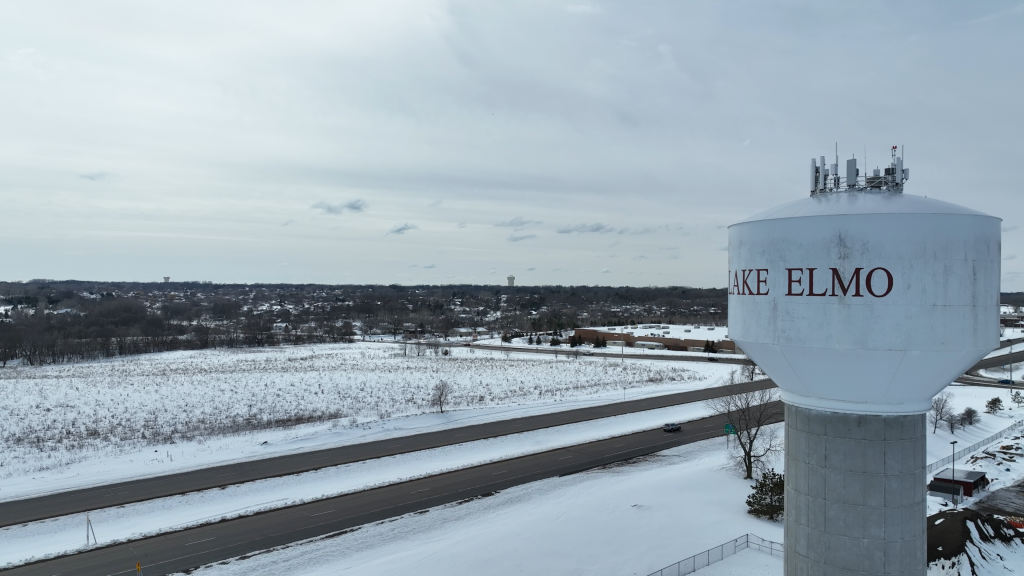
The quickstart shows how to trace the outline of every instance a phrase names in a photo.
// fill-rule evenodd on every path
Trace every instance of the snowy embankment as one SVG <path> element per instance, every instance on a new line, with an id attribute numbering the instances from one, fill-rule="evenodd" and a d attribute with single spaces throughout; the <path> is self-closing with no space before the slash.
<path id="1" fill-rule="evenodd" d="M 731 369 L 725 366 L 637 361 L 616 362 L 599 358 L 507 357 L 500 353 L 453 347 L 451 356 L 403 354 L 403 348 L 375 343 L 166 353 L 68 365 L 0 369 L 0 463 L 0 499 L 166 473 L 301 450 L 310 450 L 379 438 L 607 402 L 718 385 Z M 441 379 L 455 385 L 447 416 L 438 418 L 430 401 L 431 389 Z"/>
<path id="2" fill-rule="evenodd" d="M 135 539 L 267 510 L 330 497 L 486 463 L 652 429 L 668 421 L 687 421 L 710 415 L 702 402 L 596 420 L 321 469 L 316 471 L 153 500 L 90 512 L 90 519 L 102 544 Z M 0 567 L 85 550 L 81 536 L 85 515 L 77 514 L 0 529 Z"/>
<path id="3" fill-rule="evenodd" d="M 320 538 L 239 560 L 212 565 L 193 573 L 197 576 L 227 576 L 247 574 L 301 574 L 311 576 L 346 574 L 415 574 L 422 576 L 461 574 L 485 574 L 495 576 L 518 574 L 571 575 L 646 575 L 676 561 L 749 532 L 781 543 L 782 523 L 760 520 L 747 514 L 745 500 L 751 487 L 728 461 L 724 440 L 715 439 L 668 450 L 651 456 L 566 477 L 548 479 L 505 490 L 491 497 L 433 508 L 428 512 L 371 524 L 334 538 Z M 748 549 L 735 558 L 746 576 L 782 575 L 781 560 Z M 732 563 L 721 563 L 697 574 L 724 575 Z"/>
<path id="4" fill-rule="evenodd" d="M 1024 363 L 1018 362 L 992 368 L 980 370 L 978 374 L 983 377 L 991 378 L 997 380 L 1010 379 L 1017 383 L 1021 383 L 1024 378 Z M 1020 349 L 1015 351 L 1018 352 L 1024 350 L 1024 344 L 1022 344 Z"/>

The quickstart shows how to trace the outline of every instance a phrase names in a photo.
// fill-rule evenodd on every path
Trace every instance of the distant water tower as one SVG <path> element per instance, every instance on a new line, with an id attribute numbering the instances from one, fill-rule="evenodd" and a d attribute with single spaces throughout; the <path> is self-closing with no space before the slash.
<path id="1" fill-rule="evenodd" d="M 513 288 L 515 279 L 514 275 L 509 275 L 507 278 L 508 286 Z"/>
<path id="2" fill-rule="evenodd" d="M 1000 280 L 1000 219 L 963 207 L 901 192 L 909 175 L 893 147 L 890 167 L 861 176 L 854 160 L 847 161 L 845 179 L 838 176 L 838 160 L 827 169 L 824 157 L 811 163 L 810 197 L 772 209 L 729 227 L 729 336 L 780 386 L 785 407 L 785 574 L 892 574 L 922 576 L 926 575 L 926 413 L 934 396 L 998 345 Z"/>
<path id="3" fill-rule="evenodd" d="M 166 283 L 170 281 L 170 277 L 168 276 L 164 276 L 162 281 Z"/>

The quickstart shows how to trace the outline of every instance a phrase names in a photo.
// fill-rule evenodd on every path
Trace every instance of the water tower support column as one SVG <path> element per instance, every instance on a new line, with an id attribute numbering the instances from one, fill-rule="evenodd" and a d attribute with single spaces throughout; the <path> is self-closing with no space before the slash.
<path id="1" fill-rule="evenodd" d="M 785 494 L 785 572 L 786 576 L 883 575 L 925 576 L 926 572 L 926 415 L 869 415 L 822 411 L 787 404 L 785 410 L 786 443 Z"/>

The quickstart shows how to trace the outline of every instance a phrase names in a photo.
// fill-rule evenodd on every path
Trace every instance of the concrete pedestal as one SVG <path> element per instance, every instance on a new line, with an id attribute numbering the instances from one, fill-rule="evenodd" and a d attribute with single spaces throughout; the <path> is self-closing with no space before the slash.
<path id="1" fill-rule="evenodd" d="M 785 576 L 926 575 L 926 415 L 861 415 L 814 410 L 786 404 L 785 410 Z"/>

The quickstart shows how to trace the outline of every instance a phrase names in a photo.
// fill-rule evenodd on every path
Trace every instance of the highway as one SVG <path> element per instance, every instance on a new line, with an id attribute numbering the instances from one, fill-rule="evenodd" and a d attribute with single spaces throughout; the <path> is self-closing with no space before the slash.
<path id="1" fill-rule="evenodd" d="M 576 473 L 615 462 L 650 454 L 681 445 L 721 436 L 726 421 L 721 415 L 686 423 L 679 434 L 653 430 L 494 463 L 233 520 L 94 550 L 75 555 L 16 568 L 5 574 L 41 576 L 63 575 L 89 576 L 135 574 L 135 563 L 141 563 L 146 576 L 156 576 L 180 571 L 289 543 L 325 535 L 393 517 L 492 493 L 537 480 Z M 782 420 L 782 406 L 778 403 L 778 421 Z"/>
<path id="2" fill-rule="evenodd" d="M 770 379 L 620 402 L 540 415 L 517 418 L 314 451 L 249 461 L 59 493 L 33 498 L 0 503 L 0 527 L 7 526 L 163 497 L 304 472 L 349 463 L 585 421 L 701 401 L 715 397 L 774 387 Z"/>
<path id="3" fill-rule="evenodd" d="M 1024 361 L 1024 346 L 1022 346 L 1022 350 L 1011 354 L 1007 354 L 981 360 L 967 372 L 970 373 L 983 369 L 998 367 L 1012 362 L 1015 363 Z"/>

